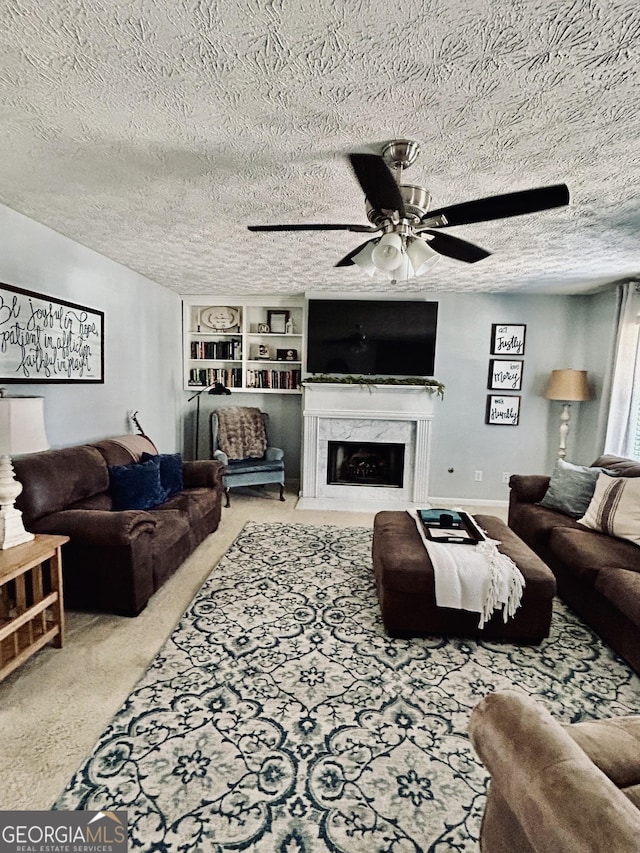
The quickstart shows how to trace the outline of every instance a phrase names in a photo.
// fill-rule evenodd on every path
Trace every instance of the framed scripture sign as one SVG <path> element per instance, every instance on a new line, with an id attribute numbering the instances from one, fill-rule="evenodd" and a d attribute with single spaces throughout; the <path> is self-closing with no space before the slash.
<path id="1" fill-rule="evenodd" d="M 104 313 L 87 307 L 6 284 L 0 284 L 0 383 L 104 383 Z"/>
<path id="2" fill-rule="evenodd" d="M 508 390 L 517 391 L 521 390 L 522 380 L 523 360 L 513 360 L 491 359 L 489 363 L 488 390 Z"/>
<path id="3" fill-rule="evenodd" d="M 526 325 L 492 324 L 491 343 L 491 355 L 524 355 L 525 349 L 525 343 Z"/>
<path id="4" fill-rule="evenodd" d="M 517 426 L 519 422 L 520 396 L 508 395 L 487 395 L 486 417 L 485 422 L 492 425 L 502 425 Z"/>

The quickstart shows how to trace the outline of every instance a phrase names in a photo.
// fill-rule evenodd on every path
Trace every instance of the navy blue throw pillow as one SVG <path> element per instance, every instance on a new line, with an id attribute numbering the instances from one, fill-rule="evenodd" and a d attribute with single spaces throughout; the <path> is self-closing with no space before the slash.
<path id="1" fill-rule="evenodd" d="M 183 480 L 183 463 L 181 453 L 152 455 L 147 453 L 142 453 L 142 461 L 153 460 L 158 460 L 160 468 L 160 477 L 162 486 L 168 497 L 184 489 Z"/>
<path id="2" fill-rule="evenodd" d="M 114 510 L 148 509 L 161 503 L 166 499 L 167 494 L 161 483 L 159 462 L 150 457 L 148 461 L 122 466 L 109 466 L 110 488 Z"/>

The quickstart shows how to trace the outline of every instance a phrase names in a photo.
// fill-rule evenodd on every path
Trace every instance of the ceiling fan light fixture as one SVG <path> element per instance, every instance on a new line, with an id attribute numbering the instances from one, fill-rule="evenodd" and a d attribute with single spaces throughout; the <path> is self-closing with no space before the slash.
<path id="1" fill-rule="evenodd" d="M 419 238 L 413 238 L 408 243 L 406 251 L 407 258 L 410 262 L 415 275 L 419 274 L 423 271 L 423 267 L 438 255 L 428 244 L 426 240 Z"/>
<path id="2" fill-rule="evenodd" d="M 400 265 L 388 274 L 391 281 L 399 282 L 407 281 L 415 276 L 415 272 L 412 264 L 406 253 L 402 255 L 402 257 Z"/>
<path id="3" fill-rule="evenodd" d="M 369 241 L 360 252 L 352 256 L 351 261 L 371 277 L 373 277 L 379 271 L 377 266 L 372 262 L 372 252 L 376 245 L 373 241 Z"/>
<path id="4" fill-rule="evenodd" d="M 383 235 L 373 249 L 371 255 L 371 259 L 374 265 L 380 270 L 386 272 L 390 272 L 396 270 L 401 265 L 403 258 L 401 235 L 391 232 Z"/>

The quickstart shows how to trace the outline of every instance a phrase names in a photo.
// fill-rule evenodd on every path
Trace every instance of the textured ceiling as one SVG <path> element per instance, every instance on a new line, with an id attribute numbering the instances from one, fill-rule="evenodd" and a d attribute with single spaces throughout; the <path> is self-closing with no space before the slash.
<path id="1" fill-rule="evenodd" d="M 374 150 L 394 136 L 420 141 L 421 155 L 404 179 L 430 189 L 434 208 L 497 193 L 560 182 L 570 185 L 571 206 L 522 217 L 455 228 L 449 232 L 493 251 L 493 256 L 472 266 L 441 257 L 422 276 L 396 288 L 409 290 L 567 292 L 584 290 L 640 273 L 640 14 L 636 0 L 553 0 L 406 0 L 401 4 L 350 0 L 0 0 L 0 202 L 182 294 L 384 290 L 356 267 L 334 269 L 334 263 L 364 239 L 351 233 L 253 234 L 245 226 L 273 222 L 366 222 L 363 197 L 344 156 L 349 150 Z"/>

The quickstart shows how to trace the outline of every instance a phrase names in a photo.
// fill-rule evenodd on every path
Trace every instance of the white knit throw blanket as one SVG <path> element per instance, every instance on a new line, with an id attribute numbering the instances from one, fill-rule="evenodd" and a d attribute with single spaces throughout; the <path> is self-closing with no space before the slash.
<path id="1" fill-rule="evenodd" d="M 483 628 L 495 610 L 502 608 L 504 622 L 513 617 L 520 604 L 525 582 L 524 578 L 512 559 L 497 550 L 498 542 L 488 537 L 474 546 L 469 545 L 436 543 L 428 539 L 416 511 L 408 510 L 409 514 L 414 518 L 419 533 L 426 548 L 433 567 L 437 606 L 471 611 L 480 613 L 479 628 Z"/>

